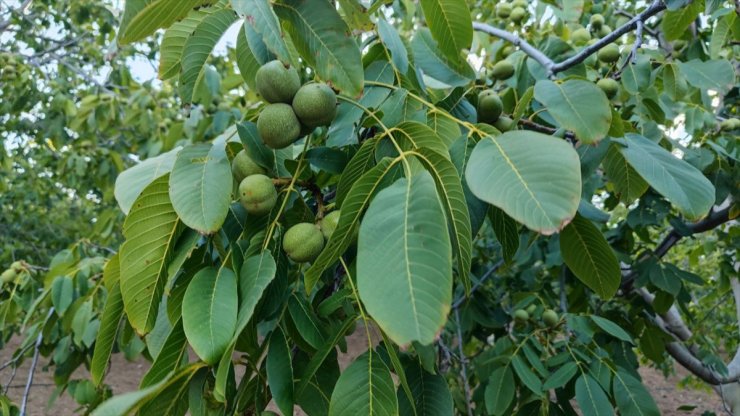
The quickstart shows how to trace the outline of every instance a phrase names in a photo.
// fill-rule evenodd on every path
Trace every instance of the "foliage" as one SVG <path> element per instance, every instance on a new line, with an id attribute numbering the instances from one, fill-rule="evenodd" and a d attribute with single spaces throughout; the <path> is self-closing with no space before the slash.
<path id="1" fill-rule="evenodd" d="M 709 384 L 728 384 L 739 377 L 720 352 L 738 343 L 717 338 L 702 323 L 705 314 L 718 306 L 723 312 L 713 328 L 737 330 L 722 302 L 737 281 L 737 123 L 737 18 L 731 1 L 657 1 L 642 7 L 629 2 L 551 1 L 473 4 L 458 0 L 375 2 L 308 0 L 128 1 L 118 19 L 98 2 L 75 2 L 70 15 L 60 1 L 11 12 L 0 31 L 12 29 L 24 43 L 4 44 L 3 96 L 28 98 L 0 100 L 6 119 L 2 224 L 12 224 L 1 261 L 24 257 L 34 264 L 49 255 L 48 249 L 88 237 L 55 255 L 46 270 L 21 262 L 0 295 L 2 341 L 19 332 L 26 337 L 13 366 L 29 354 L 49 356 L 57 379 L 91 414 L 248 414 L 262 412 L 270 402 L 285 415 L 299 407 L 310 415 L 405 414 L 575 414 L 573 400 L 584 414 L 659 414 L 637 371 L 641 359 L 665 366 L 669 355 Z M 299 107 L 279 93 L 281 104 L 269 103 L 259 68 L 276 59 L 306 82 L 329 86 L 337 96 L 336 114 L 328 125 L 305 126 L 286 143 L 264 140 L 263 110 L 276 106 L 288 113 Z M 138 391 L 110 398 L 104 375 L 113 352 L 145 356 L 153 362 Z M 228 167 L 242 150 L 262 171 L 260 190 L 269 200 L 266 209 L 249 208 L 252 176 L 237 182 Z M 158 60 L 161 89 L 132 80 L 127 60 L 142 48 Z M 337 352 L 353 332 L 367 337 L 368 349 L 340 372 Z M 503 109 L 478 121 L 478 100 L 494 91 Z M 235 23 L 235 49 L 216 57 L 214 47 Z M 62 38 L 48 41 L 37 23 L 63 27 Z M 93 380 L 69 380 L 74 369 L 89 363 Z M 66 231 L 53 233 L 39 224 L 40 217 L 52 224 L 73 222 Z M 85 72 L 105 67 L 112 70 L 105 82 Z M 617 91 L 603 92 L 597 81 L 617 80 Z M 25 242 L 43 241 L 47 251 L 31 253 Z M 705 232 L 678 252 L 668 253 L 678 243 Z M 109 252 L 88 240 L 121 245 Z"/>

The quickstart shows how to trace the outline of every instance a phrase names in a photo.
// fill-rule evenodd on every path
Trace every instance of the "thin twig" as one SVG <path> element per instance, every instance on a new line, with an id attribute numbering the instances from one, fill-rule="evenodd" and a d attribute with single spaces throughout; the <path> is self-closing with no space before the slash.
<path id="1" fill-rule="evenodd" d="M 0 371 L 4 370 L 4 369 L 20 360 L 23 356 L 32 346 L 33 348 L 33 344 L 28 344 L 30 345 L 25 346 L 16 356 L 0 366 Z"/>
<path id="2" fill-rule="evenodd" d="M 462 303 L 472 297 L 472 296 L 493 273 L 503 264 L 503 260 L 499 260 L 499 261 L 490 267 L 472 287 L 468 294 L 464 294 L 454 301 L 451 307 L 456 310 L 460 307 Z"/>
<path id="3" fill-rule="evenodd" d="M 550 74 L 551 68 L 555 65 L 554 61 L 548 57 L 542 52 L 514 33 L 509 32 L 505 30 L 499 29 L 488 24 L 480 22 L 473 22 L 473 29 L 500 38 L 509 42 L 520 48 L 528 55 L 543 66 Z"/>
<path id="4" fill-rule="evenodd" d="M 21 403 L 20 416 L 26 416 L 26 409 L 29 395 L 31 387 L 33 383 L 34 374 L 35 370 L 38 360 L 40 349 L 41 344 L 43 340 L 43 325 L 42 325 L 34 345 L 34 353 L 25 388 Z M 46 319 L 48 319 L 54 312 L 54 307 L 51 307 L 48 312 Z"/>
<path id="5" fill-rule="evenodd" d="M 633 65 L 637 63 L 637 57 L 638 51 L 642 44 L 643 40 L 643 33 L 644 23 L 638 20 L 635 33 L 636 38 L 633 45 L 631 50 L 627 58 L 620 69 L 620 71 L 624 69 L 628 64 L 633 64 Z"/>
<path id="6" fill-rule="evenodd" d="M 466 366 L 467 360 L 463 350 L 463 341 L 460 317 L 459 316 L 459 309 L 455 309 L 455 316 L 457 329 L 458 347 L 459 351 L 462 376 L 463 377 L 467 411 L 468 416 L 473 416 L 471 393 L 470 387 L 467 376 L 467 370 Z"/>
<path id="7" fill-rule="evenodd" d="M 567 267 L 565 264 L 561 267 L 561 271 L 559 279 L 560 299 L 560 306 L 562 314 L 567 313 L 568 309 L 567 299 L 566 292 L 565 287 L 566 289 L 566 279 Z"/>

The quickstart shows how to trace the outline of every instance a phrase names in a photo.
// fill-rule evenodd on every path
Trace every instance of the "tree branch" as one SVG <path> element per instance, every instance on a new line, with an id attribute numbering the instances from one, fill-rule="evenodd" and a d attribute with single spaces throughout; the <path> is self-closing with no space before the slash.
<path id="1" fill-rule="evenodd" d="M 11 9 L 11 13 L 16 12 L 23 13 L 25 10 L 30 4 L 32 0 L 24 0 L 19 7 L 15 9 Z M 9 16 L 6 20 L 0 21 L 0 33 L 4 32 L 10 25 L 11 21 L 11 19 Z"/>
<path id="2" fill-rule="evenodd" d="M 555 64 L 553 60 L 552 60 L 539 50 L 517 35 L 508 31 L 496 28 L 488 24 L 480 22 L 473 22 L 473 29 L 507 41 L 522 49 L 524 52 L 547 69 L 548 73 L 552 73 L 551 69 Z"/>
<path id="3" fill-rule="evenodd" d="M 467 365 L 467 359 L 464 353 L 461 323 L 459 313 L 459 309 L 455 309 L 455 315 L 457 331 L 457 337 L 459 353 L 459 361 L 461 365 L 461 370 L 464 383 L 464 390 L 466 398 L 466 407 L 468 416 L 473 416 L 472 401 L 471 397 L 472 397 L 470 386 L 468 381 L 466 363 Z"/>

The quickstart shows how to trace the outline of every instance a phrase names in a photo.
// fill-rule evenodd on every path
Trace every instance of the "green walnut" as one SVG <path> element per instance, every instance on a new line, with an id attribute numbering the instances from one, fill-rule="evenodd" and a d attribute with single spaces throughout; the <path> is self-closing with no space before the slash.
<path id="1" fill-rule="evenodd" d="M 269 213 L 275 205 L 277 201 L 277 192 L 270 178 L 261 174 L 256 174 L 245 177 L 239 185 L 239 189 L 240 201 L 242 205 L 248 213 L 256 215 L 263 215 Z"/>
<path id="2" fill-rule="evenodd" d="M 21 273 L 25 268 L 25 267 L 22 261 L 16 261 L 11 264 L 10 268 L 16 272 L 17 273 Z"/>
<path id="3" fill-rule="evenodd" d="M 263 108 L 257 120 L 257 127 L 261 138 L 265 145 L 273 149 L 282 149 L 292 144 L 300 137 L 301 129 L 301 125 L 291 106 L 287 104 L 279 103 L 267 105 Z"/>
<path id="4" fill-rule="evenodd" d="M 493 67 L 491 71 L 491 76 L 497 79 L 503 80 L 511 77 L 514 73 L 514 67 L 512 63 L 506 60 L 503 60 L 496 63 Z"/>
<path id="5" fill-rule="evenodd" d="M 740 119 L 730 118 L 729 119 L 723 120 L 720 124 L 720 129 L 724 131 L 730 131 L 735 130 L 740 128 Z"/>
<path id="6" fill-rule="evenodd" d="M 520 23 L 526 16 L 527 13 L 525 9 L 522 7 L 517 6 L 512 9 L 510 16 L 510 20 L 516 23 Z"/>
<path id="7" fill-rule="evenodd" d="M 505 58 L 512 54 L 515 50 L 511 45 L 508 45 L 504 47 L 501 52 L 501 56 Z"/>
<path id="8" fill-rule="evenodd" d="M 337 98 L 335 93 L 328 85 L 321 83 L 309 83 L 300 88 L 293 99 L 292 104 L 293 109 L 298 118 L 303 125 L 313 128 L 321 126 L 328 126 L 332 122 L 336 115 Z"/>
<path id="9" fill-rule="evenodd" d="M 1 275 L 0 273 L 0 282 L 4 283 L 8 283 L 13 281 L 17 276 L 17 273 L 12 269 L 7 269 L 9 270 L 5 270 Z"/>
<path id="10" fill-rule="evenodd" d="M 285 65 L 278 60 L 274 60 L 265 64 L 258 69 L 255 76 L 255 83 L 259 94 L 269 103 L 283 103 L 290 104 L 301 85 L 300 78 L 296 69 Z"/>
<path id="11" fill-rule="evenodd" d="M 528 321 L 530 317 L 528 312 L 526 310 L 522 309 L 517 309 L 514 313 L 514 317 L 517 322 L 524 322 Z"/>
<path id="12" fill-rule="evenodd" d="M 286 231 L 283 240 L 283 248 L 289 258 L 298 263 L 313 261 L 321 252 L 324 246 L 324 236 L 317 225 L 310 223 L 300 223 L 293 226 Z"/>
<path id="13" fill-rule="evenodd" d="M 478 114 L 478 122 L 482 122 L 492 124 L 498 120 L 502 113 L 503 109 L 503 104 L 499 96 L 492 90 L 484 90 L 479 94 L 478 99 L 477 116 Z"/>
<path id="14" fill-rule="evenodd" d="M 591 35 L 589 31 L 585 28 L 582 27 L 572 32 L 571 37 L 574 44 L 579 45 L 584 45 L 591 40 Z"/>
<path id="15" fill-rule="evenodd" d="M 532 316 L 535 314 L 537 307 L 537 305 L 535 304 L 530 304 L 526 309 L 527 313 L 531 316 Z"/>
<path id="16" fill-rule="evenodd" d="M 558 313 L 551 309 L 548 309 L 543 312 L 542 317 L 543 322 L 549 327 L 553 327 L 557 325 L 559 321 L 559 318 Z"/>
<path id="17" fill-rule="evenodd" d="M 603 15 L 596 13 L 598 14 L 593 14 L 590 18 L 590 24 L 592 28 L 596 30 L 600 30 L 604 24 L 605 21 Z"/>
<path id="18" fill-rule="evenodd" d="M 496 14 L 498 18 L 504 19 L 509 18 L 510 15 L 512 11 L 512 5 L 509 3 L 504 3 L 499 3 L 496 8 Z"/>
<path id="19" fill-rule="evenodd" d="M 619 83 L 615 80 L 611 78 L 605 78 L 598 81 L 597 85 L 606 95 L 610 99 L 614 97 L 618 93 L 619 89 Z"/>
<path id="20" fill-rule="evenodd" d="M 611 27 L 607 25 L 603 25 L 599 30 L 598 35 L 599 33 L 599 37 L 604 37 L 608 35 L 612 32 L 612 28 Z"/>
<path id="21" fill-rule="evenodd" d="M 502 116 L 495 122 L 494 122 L 493 126 L 497 128 L 499 131 L 504 132 L 511 130 L 515 127 L 514 121 L 510 118 L 506 116 Z"/>
<path id="22" fill-rule="evenodd" d="M 265 170 L 251 159 L 245 150 L 241 150 L 234 158 L 231 165 L 233 176 L 239 184 L 245 178 L 252 175 L 261 174 L 266 174 Z"/>
<path id="23" fill-rule="evenodd" d="M 322 233 L 325 239 L 328 240 L 335 230 L 338 224 L 339 219 L 341 214 L 340 210 L 336 210 L 331 212 L 324 217 L 321 221 L 319 225 Z"/>
<path id="24" fill-rule="evenodd" d="M 518 7 L 527 9 L 526 8 L 528 7 L 528 3 L 530 3 L 526 0 L 513 0 L 511 4 L 514 8 Z"/>
<path id="25" fill-rule="evenodd" d="M 617 61 L 620 57 L 620 51 L 618 46 L 614 43 L 610 43 L 598 51 L 597 58 L 601 61 L 607 63 L 613 63 Z"/>

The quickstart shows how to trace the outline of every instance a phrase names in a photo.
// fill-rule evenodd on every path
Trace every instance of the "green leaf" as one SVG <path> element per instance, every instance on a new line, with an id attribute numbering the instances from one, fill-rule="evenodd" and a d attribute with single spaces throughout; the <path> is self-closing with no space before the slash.
<path id="1" fill-rule="evenodd" d="M 372 29 L 373 23 L 370 19 L 370 14 L 365 6 L 358 0 L 339 0 L 338 3 L 341 11 L 341 15 L 343 19 L 354 32 L 361 31 L 368 31 Z"/>
<path id="2" fill-rule="evenodd" d="M 605 318 L 599 317 L 600 316 L 591 315 L 590 317 L 595 324 L 607 333 L 615 337 L 616 338 L 626 342 L 632 343 L 632 337 L 625 331 L 615 323 Z"/>
<path id="3" fill-rule="evenodd" d="M 317 351 L 311 358 L 305 369 L 301 375 L 301 380 L 296 390 L 295 388 L 296 397 L 300 397 L 322 364 L 332 351 L 335 351 L 336 346 L 339 342 L 356 323 L 358 316 L 351 316 L 346 318 L 342 325 L 337 328 L 332 335 Z"/>
<path id="4" fill-rule="evenodd" d="M 561 229 L 574 217 L 580 201 L 581 189 L 580 161 L 577 153 L 568 143 L 560 139 L 531 131 L 513 131 L 494 138 L 490 137 L 483 138 L 476 146 L 471 155 L 466 171 L 467 183 L 474 195 L 483 200 L 500 208 L 511 217 L 531 229 L 547 235 L 551 234 Z"/>
<path id="5" fill-rule="evenodd" d="M 170 176 L 169 186 L 170 198 L 174 208 L 183 223 L 203 234 L 211 234 L 220 229 L 226 218 L 231 201 L 232 184 L 231 175 L 231 167 L 225 151 L 225 142 L 218 140 L 215 144 L 201 143 L 189 145 L 180 151 Z"/>
<path id="6" fill-rule="evenodd" d="M 680 72 L 678 65 L 671 63 L 664 65 L 662 72 L 663 90 L 672 100 L 678 100 L 684 96 L 688 88 L 685 78 Z"/>
<path id="7" fill-rule="evenodd" d="M 241 123 L 237 124 L 237 131 L 247 154 L 256 163 L 269 171 L 275 170 L 277 161 L 277 156 L 275 151 L 267 147 L 262 141 L 259 135 L 256 124 L 252 122 L 245 121 Z"/>
<path id="8" fill-rule="evenodd" d="M 607 396 L 600 386 L 589 374 L 584 374 L 576 380 L 575 389 L 575 398 L 584 416 L 612 416 L 614 412 Z"/>
<path id="9" fill-rule="evenodd" d="M 456 140 L 460 138 L 461 133 L 460 128 L 456 122 L 449 118 L 449 115 L 443 114 L 444 110 L 434 108 L 436 109 L 434 111 L 430 110 L 427 114 L 427 125 L 434 130 L 446 145 L 449 149 Z"/>
<path id="10" fill-rule="evenodd" d="M 602 299 L 607 300 L 614 296 L 621 282 L 621 271 L 619 263 L 613 251 L 599 229 L 589 220 L 577 214 L 571 223 L 562 230 L 560 238 L 560 248 L 563 259 L 571 271 L 587 286 L 599 295 Z"/>
<path id="11" fill-rule="evenodd" d="M 266 288 L 276 275 L 277 267 L 274 259 L 270 251 L 266 250 L 257 255 L 253 256 L 246 259 L 241 269 L 239 283 L 239 307 L 237 317 L 237 322 L 235 336 L 239 336 L 246 326 L 251 318 L 254 311 Z"/>
<path id="12" fill-rule="evenodd" d="M 407 73 L 409 64 L 408 53 L 404 44 L 397 30 L 384 19 L 379 18 L 377 24 L 377 28 L 380 38 L 390 52 L 392 61 L 395 67 L 402 73 Z"/>
<path id="13" fill-rule="evenodd" d="M 262 40 L 269 50 L 277 56 L 283 63 L 292 63 L 291 57 L 283 37 L 278 20 L 273 11 L 268 0 L 232 0 L 231 2 L 234 9 L 239 15 L 245 17 L 245 23 L 251 26 L 257 33 L 261 35 Z"/>
<path id="14" fill-rule="evenodd" d="M 272 58 L 271 54 L 267 49 L 260 35 L 245 21 L 237 35 L 236 48 L 236 60 L 237 66 L 241 75 L 251 90 L 256 91 L 256 86 L 255 81 L 256 73 L 261 66 Z"/>
<path id="15" fill-rule="evenodd" d="M 160 46 L 159 78 L 163 80 L 170 79 L 180 74 L 183 51 L 187 40 L 195 30 L 198 25 L 209 13 L 213 9 L 208 8 L 192 11 L 182 20 L 175 23 L 164 32 Z"/>
<path id="16" fill-rule="evenodd" d="M 619 150 L 630 165 L 659 193 L 675 205 L 685 215 L 691 219 L 697 219 L 706 215 L 715 201 L 715 190 L 713 184 L 699 171 L 691 165 L 675 156 L 654 142 L 642 136 L 635 134 L 627 134 L 624 139 L 614 139 L 614 141 L 622 145 Z"/>
<path id="17" fill-rule="evenodd" d="M 184 356 L 186 356 L 188 344 L 183 328 L 181 319 L 178 319 L 176 323 L 171 328 L 159 353 L 149 369 L 140 382 L 140 388 L 145 388 L 150 386 L 163 380 L 180 365 Z"/>
<path id="18" fill-rule="evenodd" d="M 106 289 L 110 291 L 112 290 L 116 283 L 118 283 L 120 279 L 120 271 L 119 252 L 111 256 L 106 263 L 104 268 L 103 275 L 103 282 Z"/>
<path id="19" fill-rule="evenodd" d="M 648 270 L 650 282 L 660 289 L 670 294 L 674 297 L 678 295 L 681 289 L 682 285 L 680 277 L 673 273 L 671 269 L 664 267 L 659 263 L 655 262 Z"/>
<path id="20" fill-rule="evenodd" d="M 510 367 L 508 365 L 498 368 L 491 373 L 484 395 L 485 399 L 486 408 L 491 415 L 497 416 L 505 414 L 506 411 L 514 398 L 516 386 L 514 379 L 513 373 Z"/>
<path id="21" fill-rule="evenodd" d="M 420 28 L 413 37 L 411 44 L 415 63 L 423 70 L 425 74 L 448 85 L 453 87 L 466 85 L 475 78 L 475 72 L 465 60 L 458 56 L 457 59 L 452 59 L 447 56 L 441 55 L 437 44 L 433 38 L 429 30 L 425 28 Z"/>
<path id="22" fill-rule="evenodd" d="M 454 414 L 454 406 L 452 396 L 445 378 L 440 374 L 432 374 L 422 369 L 421 365 L 414 363 L 406 368 L 405 372 L 412 394 L 417 415 L 430 416 L 448 416 Z M 399 405 L 399 415 L 413 415 L 414 411 L 412 406 L 407 397 L 399 387 L 397 394 Z"/>
<path id="23" fill-rule="evenodd" d="M 471 13 L 465 0 L 421 0 L 421 6 L 428 26 L 442 53 L 451 59 L 459 59 L 461 52 L 465 49 L 470 48 L 473 36 L 473 31 Z"/>
<path id="24" fill-rule="evenodd" d="M 543 384 L 542 389 L 547 390 L 559 388 L 567 384 L 578 371 L 578 367 L 577 363 L 573 361 L 569 361 L 563 365 L 557 370 L 548 377 Z"/>
<path id="25" fill-rule="evenodd" d="M 141 40 L 153 34 L 157 29 L 167 27 L 183 17 L 191 10 L 196 7 L 205 4 L 211 3 L 212 0 L 156 0 L 149 3 L 134 16 L 127 25 L 123 26 L 121 31 L 118 35 L 118 42 L 123 45 Z"/>
<path id="26" fill-rule="evenodd" d="M 688 82 L 697 88 L 706 89 L 713 89 L 723 94 L 727 93 L 735 84 L 735 74 L 733 65 L 728 61 L 723 59 L 706 61 L 695 59 L 688 62 L 679 62 L 678 64 L 681 71 L 685 76 Z"/>
<path id="27" fill-rule="evenodd" d="M 659 416 L 660 412 L 658 408 L 650 394 L 642 383 L 624 370 L 619 368 L 614 376 L 613 391 L 620 414 L 625 415 L 654 416 Z"/>
<path id="28" fill-rule="evenodd" d="M 323 0 L 287 0 L 280 3 L 274 3 L 273 8 L 280 19 L 289 23 L 287 29 L 300 55 L 316 72 L 318 76 L 346 95 L 354 97 L 361 95 L 363 87 L 363 70 L 359 48 L 350 35 L 350 31 L 332 4 Z"/>
<path id="29" fill-rule="evenodd" d="M 611 123 L 612 115 L 609 101 L 603 91 L 592 82 L 576 79 L 571 79 L 562 83 L 558 83 L 547 80 L 540 80 L 535 84 L 534 95 L 535 99 L 545 106 L 549 114 L 559 123 L 560 127 L 573 131 L 579 140 L 588 144 L 597 142 L 606 137 Z"/>
<path id="30" fill-rule="evenodd" d="M 675 10 L 669 10 L 665 12 L 661 20 L 661 29 L 667 41 L 671 41 L 681 38 L 685 33 L 688 27 L 699 15 L 703 9 L 703 1 L 692 1 L 688 6 Z"/>
<path id="31" fill-rule="evenodd" d="M 97 387 L 103 381 L 108 364 L 123 314 L 123 302 L 120 288 L 120 284 L 116 283 L 109 292 L 106 301 L 100 321 L 100 326 L 96 340 L 90 370 L 92 381 Z"/>
<path id="32" fill-rule="evenodd" d="M 718 20 L 715 28 L 712 32 L 712 37 L 710 43 L 710 57 L 713 59 L 717 59 L 720 57 L 720 53 L 725 44 L 733 37 L 733 29 L 736 25 L 737 13 L 728 13 Z"/>
<path id="33" fill-rule="evenodd" d="M 443 211 L 431 175 L 425 172 L 410 179 L 402 178 L 389 187 L 380 191 L 371 204 L 362 222 L 358 245 L 357 268 L 357 280 L 360 297 L 369 314 L 395 343 L 404 346 L 415 340 L 423 345 L 432 343 L 446 321 L 452 297 L 452 269 L 451 248 Z"/>
<path id="34" fill-rule="evenodd" d="M 351 416 L 362 415 L 385 416 L 394 416 L 398 414 L 398 404 L 394 385 L 390 371 L 377 354 L 372 351 L 369 351 L 359 357 L 342 373 L 337 382 L 331 397 L 329 412 L 329 416 Z"/>
<path id="35" fill-rule="evenodd" d="M 433 177 L 447 217 L 449 222 L 451 239 L 453 244 L 453 251 L 457 260 L 458 268 L 458 274 L 468 289 L 470 285 L 469 274 L 470 270 L 472 253 L 472 236 L 469 213 L 459 175 L 454 165 L 445 157 L 428 148 L 421 148 L 416 151 L 415 155 Z"/>
<path id="36" fill-rule="evenodd" d="M 360 177 L 352 187 L 342 205 L 341 214 L 336 228 L 320 255 L 304 274 L 306 292 L 310 293 L 324 271 L 337 260 L 342 253 L 350 246 L 354 239 L 354 231 L 359 221 L 360 216 L 372 197 L 380 186 L 384 177 L 396 163 L 389 158 L 384 158 L 373 168 Z"/>
<path id="37" fill-rule="evenodd" d="M 610 145 L 603 163 L 603 165 L 606 175 L 614 186 L 616 194 L 619 196 L 620 201 L 629 204 L 644 194 L 649 185 L 645 181 L 625 159 L 619 150 L 619 146 L 613 144 Z"/>
<path id="38" fill-rule="evenodd" d="M 151 330 L 154 324 L 164 290 L 167 277 L 167 265 L 174 251 L 175 243 L 183 228 L 181 223 L 170 202 L 168 189 L 169 173 L 148 185 L 134 203 L 131 211 L 124 222 L 123 234 L 126 239 L 120 250 L 120 283 L 126 314 L 131 325 L 139 334 L 144 334 Z"/>
<path id="39" fill-rule="evenodd" d="M 293 415 L 294 394 L 292 360 L 290 347 L 287 342 L 285 336 L 279 327 L 270 335 L 269 347 L 266 359 L 267 376 L 269 387 L 273 397 L 283 415 Z"/>
<path id="40" fill-rule="evenodd" d="M 622 73 L 621 80 L 624 89 L 631 94 L 636 94 L 647 89 L 649 87 L 651 79 L 651 63 L 650 58 L 644 55 L 638 54 L 635 63 L 630 62 L 624 69 Z"/>
<path id="41" fill-rule="evenodd" d="M 513 357 L 511 363 L 517 376 L 522 382 L 526 386 L 533 392 L 538 395 L 542 393 L 542 383 L 535 373 L 531 370 L 529 366 L 521 356 L 518 355 Z"/>
<path id="42" fill-rule="evenodd" d="M 72 303 L 74 299 L 74 282 L 70 277 L 63 275 L 55 278 L 51 287 L 51 301 L 58 316 L 62 317 Z"/>
<path id="43" fill-rule="evenodd" d="M 309 345 L 315 349 L 320 347 L 325 341 L 325 337 L 316 317 L 304 300 L 294 293 L 288 300 L 288 311 L 293 322 L 300 335 Z"/>
<path id="44" fill-rule="evenodd" d="M 144 188 L 156 179 L 171 171 L 174 165 L 177 154 L 182 147 L 176 147 L 170 151 L 144 161 L 124 171 L 116 178 L 114 194 L 119 206 L 124 214 L 128 214 L 134 202 Z"/>
<path id="45" fill-rule="evenodd" d="M 356 181 L 364 174 L 373 167 L 375 162 L 374 153 L 378 139 L 374 137 L 363 142 L 359 149 L 346 166 L 340 178 L 337 186 L 336 201 L 337 206 L 341 208 L 343 202 Z"/>
<path id="46" fill-rule="evenodd" d="M 194 276 L 187 289 L 184 297 L 182 314 L 183 328 L 188 340 L 196 354 L 204 361 L 209 364 L 216 364 L 232 340 L 236 326 L 238 301 L 236 277 L 230 269 L 223 267 L 219 270 L 209 267 L 201 270 Z"/>
<path id="47" fill-rule="evenodd" d="M 492 205 L 489 210 L 489 218 L 496 237 L 502 248 L 502 254 L 505 262 L 510 263 L 517 251 L 520 243 L 518 225 L 515 221 L 502 210 Z"/>
<path id="48" fill-rule="evenodd" d="M 213 13 L 205 17 L 198 25 L 193 33 L 187 40 L 183 49 L 182 66 L 182 70 L 179 81 L 179 87 L 181 98 L 188 103 L 194 99 L 196 84 L 202 79 L 204 66 L 218 41 L 230 26 L 237 20 L 237 16 L 233 10 L 225 9 Z"/>
<path id="49" fill-rule="evenodd" d="M 418 149 L 423 148 L 427 148 L 434 151 L 445 158 L 449 159 L 449 155 L 446 144 L 436 133 L 433 129 L 422 123 L 415 121 L 405 121 L 390 129 L 390 131 L 397 140 L 410 143 L 412 147 Z"/>

